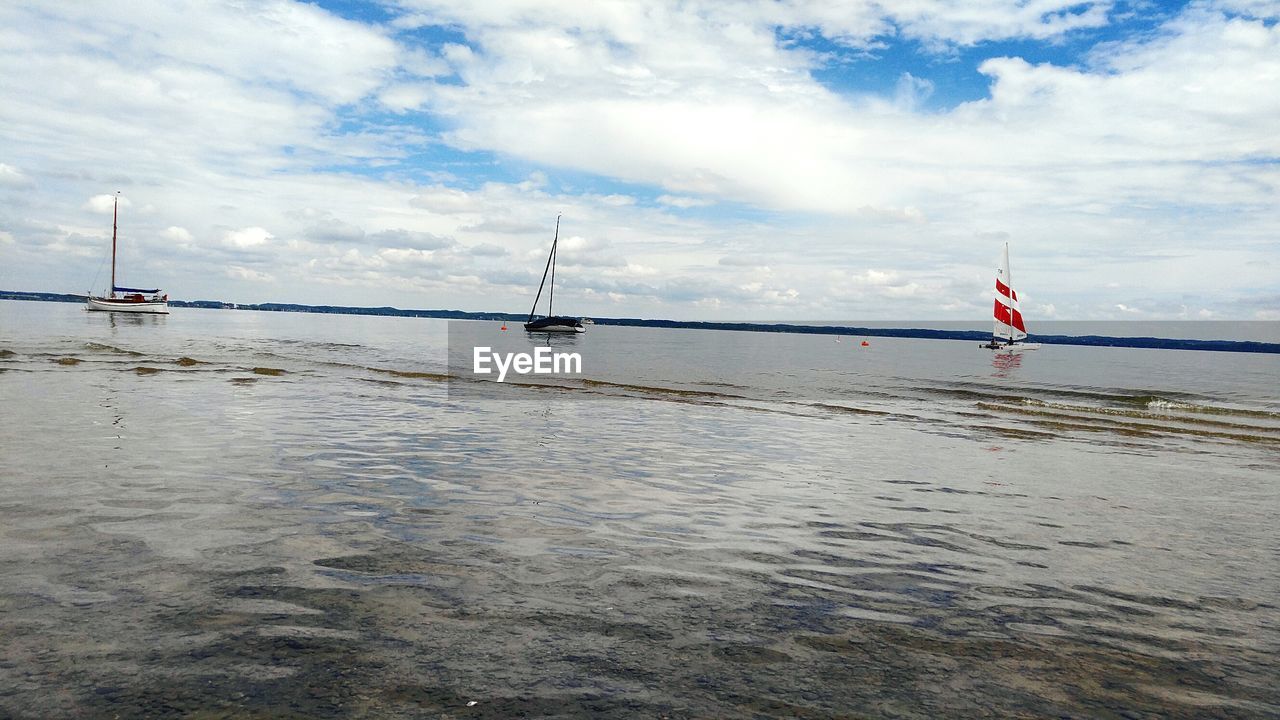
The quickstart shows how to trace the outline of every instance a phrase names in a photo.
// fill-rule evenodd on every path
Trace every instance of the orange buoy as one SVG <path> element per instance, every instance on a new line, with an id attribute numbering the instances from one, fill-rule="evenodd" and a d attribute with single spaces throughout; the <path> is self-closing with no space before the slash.
<path id="1" fill-rule="evenodd" d="M 861 346 L 866 347 L 870 346 L 869 345 L 869 342 L 865 340 L 861 342 Z"/>
<path id="2" fill-rule="evenodd" d="M 503 331 L 507 331 L 508 328 L 507 327 L 505 323 L 499 328 Z"/>

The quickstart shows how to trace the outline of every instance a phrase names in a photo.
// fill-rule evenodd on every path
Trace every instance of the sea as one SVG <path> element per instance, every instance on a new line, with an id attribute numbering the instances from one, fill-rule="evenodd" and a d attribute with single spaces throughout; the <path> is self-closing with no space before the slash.
<path id="1" fill-rule="evenodd" d="M 1280 354 L 1049 345 L 1020 354 L 993 353 L 970 341 L 604 326 L 552 340 L 548 348 L 581 357 L 578 373 L 464 379 L 456 364 L 476 347 L 536 347 L 515 323 L 175 308 L 167 317 L 93 313 L 69 303 L 0 302 L 0 717 L 474 718 L 554 717 L 653 718 L 1278 718 L 1280 710 Z M 1278 323 L 1200 323 L 1132 326 L 1080 323 L 1075 333 L 1276 341 Z"/>

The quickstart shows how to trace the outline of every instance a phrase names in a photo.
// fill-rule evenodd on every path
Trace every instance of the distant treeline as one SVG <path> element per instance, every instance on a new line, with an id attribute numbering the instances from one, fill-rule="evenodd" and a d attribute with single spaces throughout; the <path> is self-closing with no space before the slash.
<path id="1" fill-rule="evenodd" d="M 781 323 L 718 322 L 630 318 L 592 318 L 597 325 L 606 325 L 686 329 L 701 329 L 804 334 L 988 341 L 992 334 L 983 331 L 941 330 L 914 328 L 871 328 L 848 326 L 800 325 Z M 202 300 L 192 301 L 169 300 L 170 307 L 385 316 L 524 322 L 526 314 L 448 310 L 408 310 L 389 307 L 357 307 L 279 303 L 244 304 Z M 1146 337 L 1031 335 L 1027 340 L 1046 344 L 1263 353 L 1280 353 L 1280 344 L 1247 341 L 1175 339 Z M 0 290 L 0 299 L 64 302 L 85 302 L 85 295 L 9 291 Z"/>

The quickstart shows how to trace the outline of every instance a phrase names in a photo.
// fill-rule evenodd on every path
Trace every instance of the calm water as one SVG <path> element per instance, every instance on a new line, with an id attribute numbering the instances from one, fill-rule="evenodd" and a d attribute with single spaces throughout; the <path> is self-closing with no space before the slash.
<path id="1" fill-rule="evenodd" d="M 587 377 L 459 391 L 446 381 L 446 322 L 418 319 L 175 309 L 169 317 L 133 318 L 85 312 L 73 304 L 0 302 L 0 716 L 535 717 L 1275 717 L 1280 711 L 1274 663 L 1280 629 L 1280 356 L 1055 346 L 1019 357 L 996 357 L 968 342 L 818 337 L 598 326 L 559 344 L 582 354 Z M 465 332 L 514 342 L 493 323 L 465 323 Z"/>

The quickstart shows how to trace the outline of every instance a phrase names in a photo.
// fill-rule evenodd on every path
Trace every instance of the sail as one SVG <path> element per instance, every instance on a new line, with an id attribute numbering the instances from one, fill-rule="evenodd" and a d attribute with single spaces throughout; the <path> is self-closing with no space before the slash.
<path id="1" fill-rule="evenodd" d="M 1008 247 L 1007 242 L 1003 250 L 1001 265 L 998 267 L 995 286 L 994 317 L 993 337 L 1013 342 L 1027 337 L 1025 325 L 1020 312 L 1016 291 L 1013 290 L 1010 273 Z"/>

